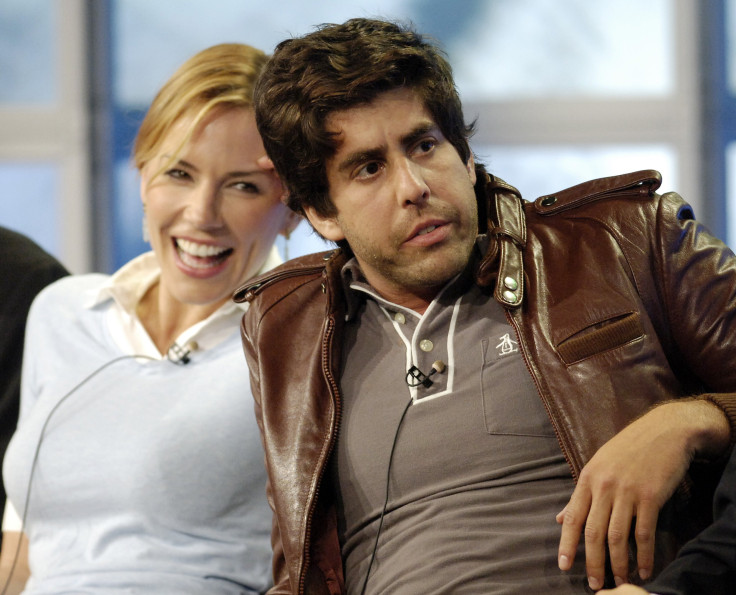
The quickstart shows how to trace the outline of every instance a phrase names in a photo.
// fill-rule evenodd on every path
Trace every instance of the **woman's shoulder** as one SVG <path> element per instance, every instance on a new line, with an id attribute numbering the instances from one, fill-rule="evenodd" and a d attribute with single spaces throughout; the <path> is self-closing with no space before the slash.
<path id="1" fill-rule="evenodd" d="M 48 285 L 38 294 L 33 303 L 32 310 L 56 311 L 60 308 L 79 308 L 94 301 L 100 289 L 107 283 L 109 276 L 104 274 L 96 273 L 88 273 L 90 274 L 71 275 L 57 280 Z"/>

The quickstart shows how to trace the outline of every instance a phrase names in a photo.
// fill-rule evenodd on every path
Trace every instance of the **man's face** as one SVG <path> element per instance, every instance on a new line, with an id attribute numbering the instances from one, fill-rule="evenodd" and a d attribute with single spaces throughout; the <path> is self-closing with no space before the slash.
<path id="1" fill-rule="evenodd" d="M 369 104 L 333 113 L 327 118 L 327 130 L 337 135 L 338 149 L 326 165 L 329 195 L 338 213 L 333 217 L 323 217 L 307 207 L 307 215 L 316 229 L 330 241 L 347 240 L 370 284 L 386 298 L 402 305 L 423 311 L 442 286 L 466 267 L 478 231 L 477 206 L 474 192 L 475 172 L 472 158 L 464 164 L 453 145 L 445 138 L 418 95 L 410 89 L 398 89 L 383 93 Z"/>

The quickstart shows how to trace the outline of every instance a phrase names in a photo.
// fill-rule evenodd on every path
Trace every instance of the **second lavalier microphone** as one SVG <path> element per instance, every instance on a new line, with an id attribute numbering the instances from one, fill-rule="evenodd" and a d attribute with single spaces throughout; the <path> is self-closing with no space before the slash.
<path id="1" fill-rule="evenodd" d="M 168 350 L 167 353 L 167 358 L 172 362 L 178 365 L 186 365 L 191 361 L 190 354 L 194 351 L 198 350 L 199 347 L 196 341 L 190 340 L 184 346 L 180 346 L 178 343 L 174 342 Z"/>

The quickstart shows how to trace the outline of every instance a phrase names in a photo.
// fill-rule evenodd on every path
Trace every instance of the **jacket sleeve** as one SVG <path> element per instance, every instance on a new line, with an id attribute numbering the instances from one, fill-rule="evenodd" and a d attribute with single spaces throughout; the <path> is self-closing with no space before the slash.
<path id="1" fill-rule="evenodd" d="M 658 257 L 655 265 L 660 271 L 660 298 L 665 307 L 667 325 L 682 361 L 674 361 L 673 365 L 686 367 L 699 380 L 701 397 L 716 403 L 727 414 L 731 427 L 731 442 L 736 441 L 736 328 L 736 258 L 730 249 L 695 220 L 691 209 L 678 194 L 668 193 L 661 197 L 658 209 L 655 253 Z"/>
<path id="2" fill-rule="evenodd" d="M 273 511 L 271 542 L 273 555 L 272 562 L 273 586 L 268 590 L 269 595 L 289 595 L 293 593 L 284 554 L 278 522 L 275 512 L 270 476 L 266 486 L 268 504 Z M 260 377 L 258 373 L 258 355 L 254 343 L 250 340 L 246 331 L 247 317 L 244 316 L 241 325 L 241 334 L 244 351 L 250 374 L 252 393 L 255 401 L 254 406 L 257 422 L 261 432 L 261 438 L 263 443 L 263 421 L 261 404 Z"/>

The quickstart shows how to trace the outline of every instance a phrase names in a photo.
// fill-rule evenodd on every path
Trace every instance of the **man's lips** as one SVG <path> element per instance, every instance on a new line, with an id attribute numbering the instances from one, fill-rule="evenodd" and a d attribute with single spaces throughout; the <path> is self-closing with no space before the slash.
<path id="1" fill-rule="evenodd" d="M 404 244 L 419 245 L 430 245 L 440 241 L 446 238 L 449 232 L 449 222 L 437 220 L 423 223 L 417 226 L 408 237 Z"/>
<path id="2" fill-rule="evenodd" d="M 431 232 L 435 230 L 438 226 L 435 225 L 431 225 L 419 231 L 416 235 L 424 235 Z"/>

